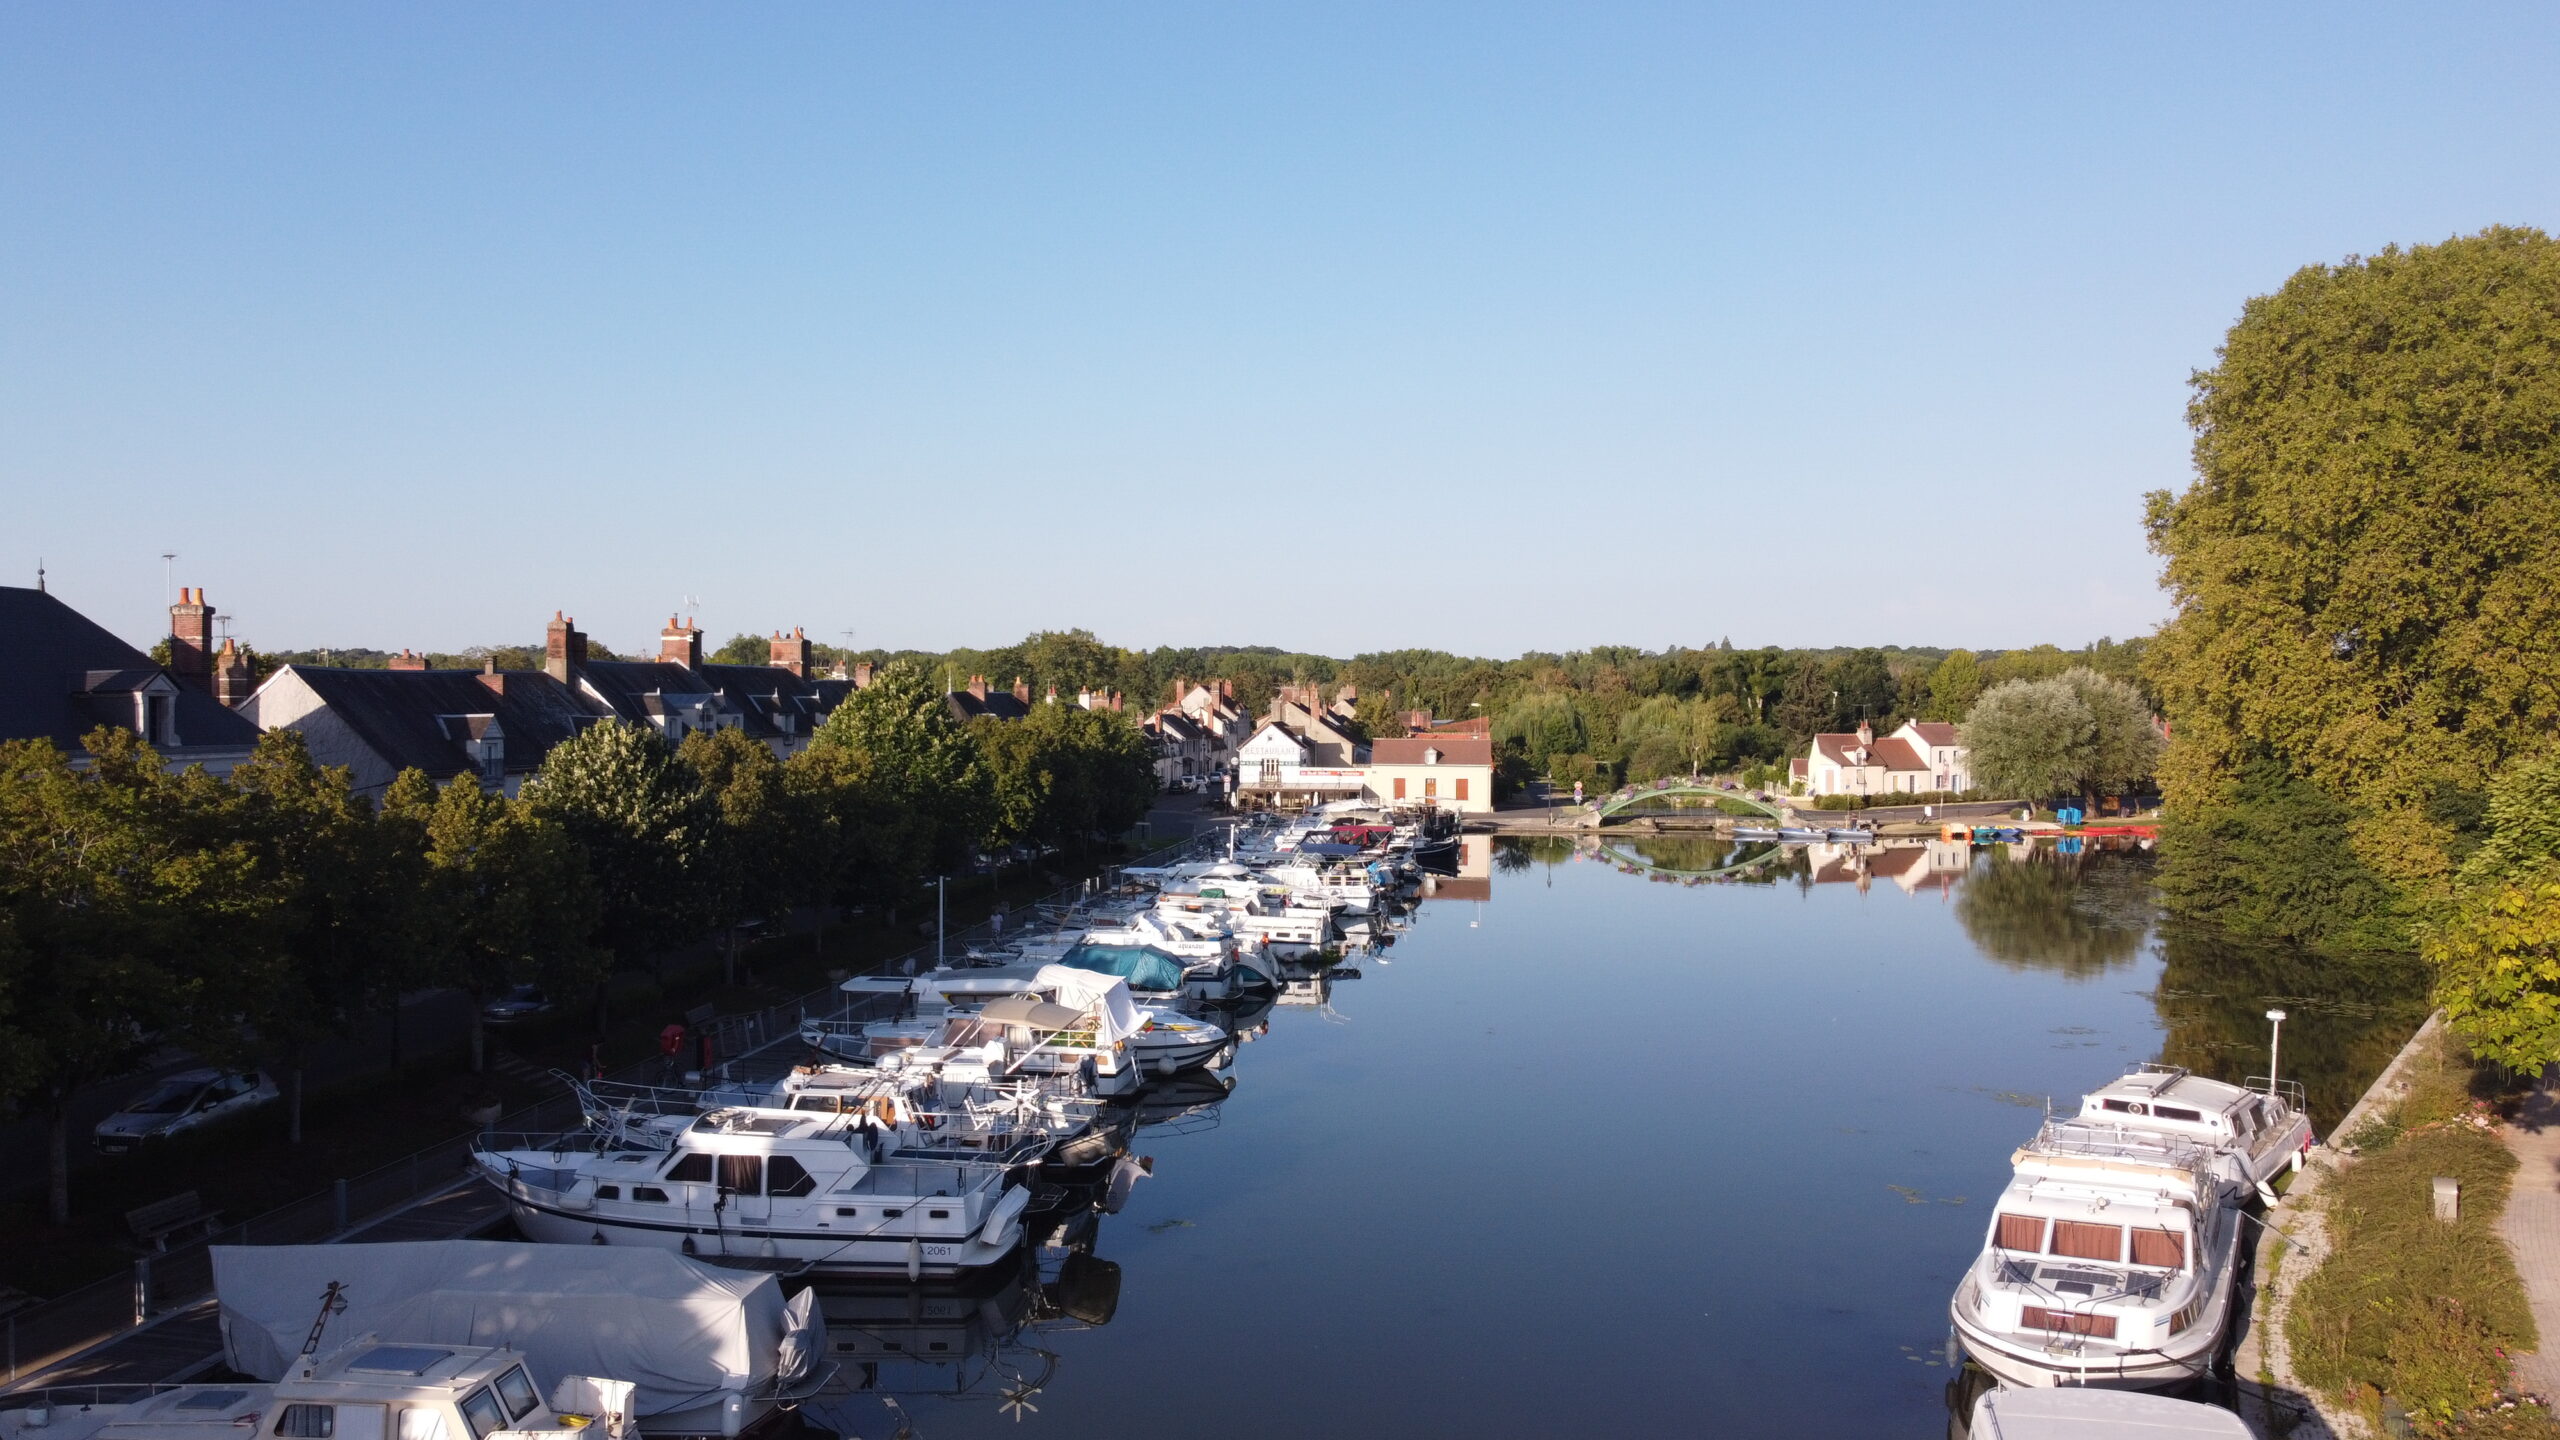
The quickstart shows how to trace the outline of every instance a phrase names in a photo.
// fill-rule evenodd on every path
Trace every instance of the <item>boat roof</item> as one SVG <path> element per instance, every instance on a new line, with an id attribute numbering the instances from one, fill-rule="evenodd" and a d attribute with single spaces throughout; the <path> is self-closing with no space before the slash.
<path id="1" fill-rule="evenodd" d="M 2088 1101 L 2115 1099 L 2151 1102 L 2166 1100 L 2215 1114 L 2224 1114 L 2260 1093 L 2240 1086 L 2191 1074 L 2182 1067 L 2149 1064 L 2088 1093 Z"/>
<path id="2" fill-rule="evenodd" d="M 2015 1176 L 1997 1198 L 1995 1209 L 2006 1213 L 2173 1230 L 2193 1228 L 2193 1212 L 2176 1198 L 2153 1188 L 2036 1175 Z"/>
<path id="3" fill-rule="evenodd" d="M 525 1359 L 521 1351 L 464 1345 L 357 1342 L 320 1361 L 309 1380 L 291 1376 L 277 1384 L 278 1398 L 295 1399 L 318 1390 L 365 1398 L 377 1393 L 391 1399 L 423 1388 L 458 1389 L 494 1375 Z"/>
<path id="4" fill-rule="evenodd" d="M 2153 1394 L 2077 1386 L 1989 1390 L 1976 1404 L 1969 1433 L 1977 1440 L 2251 1440 L 2252 1432 L 2236 1414 L 2209 1405 Z"/>

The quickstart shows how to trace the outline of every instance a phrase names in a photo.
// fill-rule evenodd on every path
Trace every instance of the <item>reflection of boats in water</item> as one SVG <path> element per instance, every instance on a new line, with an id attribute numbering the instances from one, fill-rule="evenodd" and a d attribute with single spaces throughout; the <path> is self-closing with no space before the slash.
<path id="1" fill-rule="evenodd" d="M 1137 1122 L 1141 1128 L 1170 1127 L 1168 1133 L 1190 1133 L 1216 1126 L 1220 1108 L 1236 1086 L 1232 1065 L 1192 1070 L 1153 1081 L 1139 1091 L 1135 1106 Z"/>
<path id="2" fill-rule="evenodd" d="M 1019 1415 L 1051 1381 L 1064 1357 L 1047 1345 L 1051 1337 L 1110 1324 L 1116 1313 L 1123 1281 L 1119 1265 L 1095 1255 L 1100 1212 L 1089 1207 L 1051 1229 L 1013 1263 L 953 1285 L 892 1288 L 826 1285 L 813 1291 L 824 1332 L 824 1352 L 843 1378 L 843 1388 L 806 1407 L 810 1419 L 840 1435 L 875 1433 L 876 1402 L 902 1415 L 895 1397 L 963 1397 L 996 1403 Z"/>

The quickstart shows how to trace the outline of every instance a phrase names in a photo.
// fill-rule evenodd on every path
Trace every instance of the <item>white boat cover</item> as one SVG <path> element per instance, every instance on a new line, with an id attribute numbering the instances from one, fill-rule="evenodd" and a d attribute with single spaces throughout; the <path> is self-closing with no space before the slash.
<path id="1" fill-rule="evenodd" d="M 1059 1004 L 1098 1011 L 1097 1041 L 1106 1047 L 1140 1033 L 1147 1021 L 1135 1005 L 1124 978 L 1055 964 L 1042 966 L 1037 977 L 1043 988 L 1054 987 Z"/>
<path id="2" fill-rule="evenodd" d="M 712 1403 L 725 1390 L 757 1395 L 805 1375 L 820 1346 L 813 1306 L 790 1307 L 775 1276 L 728 1270 L 656 1249 L 470 1240 L 338 1245 L 211 1247 L 227 1365 L 262 1382 L 280 1380 L 302 1347 L 328 1283 L 342 1280 L 349 1309 L 329 1323 L 330 1343 L 372 1334 L 389 1341 L 512 1346 L 524 1352 L 538 1384 L 549 1394 L 567 1374 L 633 1381 L 635 1414 L 644 1418 Z"/>
<path id="3" fill-rule="evenodd" d="M 2236 1414 L 2209 1405 L 2157 1395 L 2088 1387 L 2068 1386 L 2015 1389 L 1998 1388 L 1984 1394 L 1977 1403 L 1969 1431 L 1974 1440 L 2250 1440 L 2252 1433 Z"/>

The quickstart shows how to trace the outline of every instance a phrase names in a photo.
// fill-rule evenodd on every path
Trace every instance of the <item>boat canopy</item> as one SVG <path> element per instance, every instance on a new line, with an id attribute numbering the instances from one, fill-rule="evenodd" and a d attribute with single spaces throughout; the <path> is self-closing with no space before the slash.
<path id="1" fill-rule="evenodd" d="M 264 1382 L 282 1379 L 304 1343 L 318 1298 L 332 1281 L 346 1281 L 347 1313 L 331 1323 L 334 1334 L 374 1336 L 385 1342 L 511 1347 L 522 1352 L 545 1394 L 568 1375 L 608 1376 L 635 1382 L 634 1410 L 642 1416 L 696 1408 L 721 1391 L 757 1392 L 804 1376 L 824 1339 L 813 1307 L 788 1303 L 777 1277 L 722 1268 L 653 1248 L 451 1240 L 347 1245 L 217 1246 L 210 1248 L 228 1366 Z"/>
<path id="2" fill-rule="evenodd" d="M 1060 964 L 1043 965 L 1037 977 L 1042 986 L 1053 990 L 1061 1005 L 1097 1015 L 1096 1043 L 1108 1046 L 1138 1034 L 1148 1022 L 1130 995 L 1131 986 L 1124 978 Z"/>
<path id="3" fill-rule="evenodd" d="M 1130 991 L 1167 992 L 1181 990 L 1186 967 L 1178 957 L 1150 946 L 1132 945 L 1078 944 L 1063 957 L 1060 964 L 1077 970 L 1121 977 Z"/>
<path id="4" fill-rule="evenodd" d="M 1085 1012 L 1043 1000 L 1031 995 L 1007 995 L 988 1002 L 978 1012 L 982 1019 L 991 1023 L 1056 1032 L 1083 1029 L 1087 1023 Z"/>

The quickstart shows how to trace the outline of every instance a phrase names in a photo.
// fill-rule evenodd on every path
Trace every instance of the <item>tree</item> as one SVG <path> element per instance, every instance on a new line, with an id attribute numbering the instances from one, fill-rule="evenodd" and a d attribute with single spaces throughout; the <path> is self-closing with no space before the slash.
<path id="1" fill-rule="evenodd" d="M 2451 827 L 2434 802 L 2446 786 L 2475 789 L 2560 718 L 2560 423 L 2560 244 L 2532 229 L 2497 227 L 2463 238 L 2298 270 L 2277 293 L 2249 301 L 2212 367 L 2193 378 L 2194 482 L 2183 494 L 2149 496 L 2147 528 L 2177 610 L 2142 660 L 2174 726 L 2161 780 L 2172 808 L 2213 801 L 2261 755 L 2337 796 L 2354 819 L 2349 839 L 2373 870 L 2421 893 L 2443 893 L 2452 880 Z"/>
<path id="2" fill-rule="evenodd" d="M 1985 691 L 1960 727 L 1977 789 L 2027 799 L 2069 795 L 2084 798 L 2149 779 L 2162 741 L 2138 690 L 2126 683 L 2076 668 L 2050 680 L 2010 680 Z"/>
<path id="3" fill-rule="evenodd" d="M 1944 722 L 1961 721 L 1986 687 L 1986 679 L 1974 653 L 1959 649 L 1947 653 L 1930 675 L 1928 704 L 1920 718 Z"/>
<path id="4" fill-rule="evenodd" d="M 591 726 L 552 748 L 538 773 L 523 787 L 522 802 L 533 814 L 559 827 L 582 853 L 599 902 L 598 940 L 625 963 L 645 954 L 655 955 L 702 932 L 713 904 L 706 862 L 719 824 L 717 808 L 696 777 L 656 733 L 635 725 L 610 720 Z M 601 988 L 596 996 L 601 1027 Z"/>
<path id="5" fill-rule="evenodd" d="M 769 663 L 772 653 L 769 640 L 762 636 L 740 632 L 729 638 L 707 656 L 709 663 L 742 666 L 763 665 Z"/>
<path id="6" fill-rule="evenodd" d="M 2478 1055 L 2535 1077 L 2560 1056 L 2560 757 L 2546 757 L 2514 765 L 2490 787 L 2487 813 L 2490 836 L 2463 865 L 2451 910 L 2420 929 L 2421 953 L 2436 977 L 2437 997 L 2453 1027 Z"/>
<path id="7" fill-rule="evenodd" d="M 423 839 L 410 826 L 378 823 L 370 805 L 353 793 L 346 769 L 317 765 L 298 731 L 283 728 L 262 735 L 251 758 L 229 776 L 262 884 L 272 888 L 275 901 L 259 931 L 267 954 L 250 1012 L 259 1040 L 287 1075 L 289 1142 L 301 1141 L 305 1062 L 311 1044 L 348 1031 L 363 1014 L 386 999 L 396 1007 L 402 986 L 421 978 L 413 912 L 424 878 Z"/>
<path id="8" fill-rule="evenodd" d="M 470 1062 L 475 1074 L 485 1067 L 485 1038 L 481 1016 L 484 1003 L 513 984 L 538 983 L 553 995 L 573 995 L 602 981 L 610 957 L 590 944 L 599 927 L 598 896 L 579 848 L 564 829 L 525 804 L 486 794 L 466 775 L 437 791 L 419 771 L 401 775 L 385 798 L 388 815 L 420 826 L 425 840 L 426 881 L 421 930 L 441 979 L 471 996 Z"/>
<path id="9" fill-rule="evenodd" d="M 1142 732 L 1122 714 L 1062 704 L 1040 704 L 1023 720 L 1007 722 L 981 717 L 968 727 L 991 783 L 989 841 L 1004 846 L 1028 839 L 1085 849 L 1095 836 L 1117 836 L 1142 820 L 1157 791 L 1152 759 Z"/>
<path id="10" fill-rule="evenodd" d="M 14 1052 L 3 1076 L 48 1126 L 48 1212 L 56 1225 L 69 1219 L 66 1110 L 80 1088 L 134 1069 L 165 1045 L 181 1045 L 219 1064 L 242 1060 L 246 1000 L 259 984 L 255 936 L 274 900 L 257 875 L 258 858 L 241 838 L 231 791 L 199 769 L 168 776 L 156 754 L 129 732 L 100 728 L 84 741 L 90 763 L 81 769 L 47 740 L 0 741 L 0 915 Z"/>
<path id="11" fill-rule="evenodd" d="M 2206 921 L 2243 941 L 2277 941 L 2344 953 L 2407 947 L 2406 921 L 2397 892 L 2351 847 L 2338 843 L 2354 819 L 2337 796 L 2290 773 L 2280 761 L 2260 756 L 2231 786 L 2207 799 L 2169 809 L 2163 823 L 2159 883 L 2164 904 L 2181 918 Z"/>
<path id="12" fill-rule="evenodd" d="M 1829 669 L 1828 682 L 1836 694 L 1831 716 L 1832 728 L 1849 729 L 1861 721 L 1871 722 L 1879 733 L 1894 729 L 1899 688 L 1887 659 L 1880 650 L 1865 647 L 1839 659 Z"/>
<path id="13" fill-rule="evenodd" d="M 817 843 L 824 816 L 768 746 L 733 727 L 688 735 L 677 754 L 712 801 L 718 818 L 714 837 L 701 862 L 706 910 L 713 924 L 729 932 L 724 953 L 729 980 L 735 977 L 735 927 L 743 922 L 779 920 L 796 904 L 817 896 L 823 885 L 825 847 Z"/>
<path id="14" fill-rule="evenodd" d="M 1590 728 L 1580 702 L 1570 691 L 1550 689 L 1534 692 L 1504 708 L 1494 721 L 1493 736 L 1498 743 L 1516 746 L 1532 767 L 1541 772 L 1552 772 L 1557 758 L 1584 752 L 1590 744 Z"/>
<path id="15" fill-rule="evenodd" d="M 830 715 L 796 763 L 807 762 L 840 825 L 839 888 L 852 884 L 893 903 L 925 878 L 958 870 L 986 829 L 990 807 L 989 782 L 978 751 L 926 675 L 914 665 L 898 661 L 876 672 L 871 685 L 850 694 Z"/>

